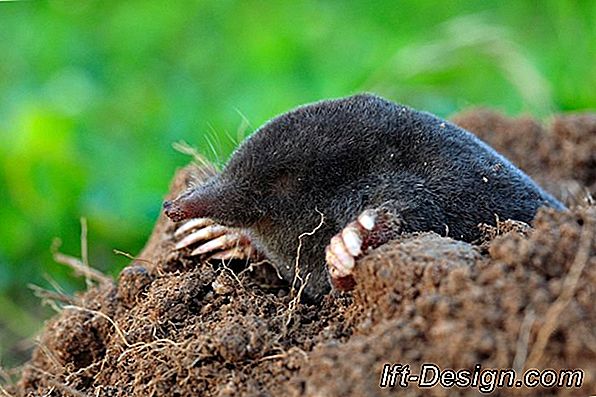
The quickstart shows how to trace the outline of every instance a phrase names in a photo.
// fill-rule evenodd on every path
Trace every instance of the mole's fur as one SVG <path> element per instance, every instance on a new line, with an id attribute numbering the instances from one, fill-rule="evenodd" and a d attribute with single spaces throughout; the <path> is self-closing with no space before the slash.
<path id="1" fill-rule="evenodd" d="M 373 95 L 362 94 L 336 100 L 328 100 L 299 107 L 268 122 L 242 143 L 221 172 L 206 183 L 188 191 L 172 202 L 165 203 L 167 215 L 176 221 L 194 217 L 208 217 L 221 224 L 246 230 L 254 246 L 273 262 L 287 281 L 293 279 L 299 236 L 316 228 L 324 214 L 324 223 L 313 235 L 303 237 L 300 252 L 301 276 L 312 273 L 305 289 L 306 296 L 315 300 L 329 290 L 325 260 L 325 248 L 331 237 L 366 209 L 383 209 L 399 216 L 400 232 L 431 231 L 471 243 L 480 237 L 479 223 L 495 224 L 496 220 L 512 219 L 530 223 L 539 207 L 547 206 L 562 210 L 566 208 L 501 155 L 467 131 L 428 113 L 420 112 Z"/>

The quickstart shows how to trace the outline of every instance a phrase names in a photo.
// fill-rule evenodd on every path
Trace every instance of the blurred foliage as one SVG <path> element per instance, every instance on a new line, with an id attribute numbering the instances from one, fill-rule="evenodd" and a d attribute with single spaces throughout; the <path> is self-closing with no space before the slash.
<path id="1" fill-rule="evenodd" d="M 93 266 L 115 276 L 128 260 L 113 254 L 113 248 L 137 254 L 149 234 L 174 170 L 190 160 L 172 149 L 172 142 L 185 140 L 215 161 L 222 162 L 241 138 L 268 119 L 301 103 L 368 90 L 445 117 L 471 105 L 493 106 L 513 115 L 524 111 L 542 117 L 558 112 L 595 108 L 596 98 L 596 1 L 553 1 L 532 2 L 495 0 L 447 2 L 427 1 L 312 1 L 294 2 L 218 1 L 52 1 L 0 2 L 0 358 L 6 366 L 16 364 L 30 343 L 16 343 L 32 335 L 49 314 L 32 295 L 28 282 L 48 286 L 51 279 L 71 293 L 84 285 L 51 259 L 50 247 L 55 236 L 63 240 L 62 250 L 75 256 L 79 251 L 80 216 L 88 218 L 90 261 Z"/>

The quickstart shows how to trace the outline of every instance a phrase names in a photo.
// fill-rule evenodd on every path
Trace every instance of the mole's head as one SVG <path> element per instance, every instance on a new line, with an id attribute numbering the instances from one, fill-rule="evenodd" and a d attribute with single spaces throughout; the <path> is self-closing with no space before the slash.
<path id="1" fill-rule="evenodd" d="M 203 185 L 187 191 L 175 200 L 164 203 L 165 212 L 174 221 L 197 217 L 208 217 L 226 226 L 249 227 L 262 220 L 272 220 L 291 217 L 292 214 L 315 213 L 315 207 L 324 212 L 326 205 L 334 199 L 339 187 L 354 179 L 365 170 L 374 153 L 370 153 L 379 142 L 375 132 L 381 129 L 389 109 L 396 106 L 378 97 L 367 95 L 359 95 L 343 99 L 320 102 L 298 108 L 274 119 L 262 127 L 240 145 L 220 174 Z"/>
<path id="2" fill-rule="evenodd" d="M 261 211 L 258 204 L 254 201 L 255 195 L 251 194 L 251 188 L 240 180 L 229 179 L 223 173 L 214 177 L 203 184 L 187 190 L 173 200 L 165 201 L 163 205 L 165 214 L 174 221 L 180 221 L 192 218 L 210 218 L 223 225 L 239 227 L 248 227 L 260 218 Z"/>

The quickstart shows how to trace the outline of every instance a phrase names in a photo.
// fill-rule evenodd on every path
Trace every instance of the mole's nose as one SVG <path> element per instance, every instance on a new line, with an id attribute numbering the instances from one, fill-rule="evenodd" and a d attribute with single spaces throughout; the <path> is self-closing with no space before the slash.
<path id="1" fill-rule="evenodd" d="M 163 203 L 164 213 L 172 220 L 176 222 L 186 219 L 184 212 L 180 207 L 180 205 L 174 200 L 168 200 Z"/>

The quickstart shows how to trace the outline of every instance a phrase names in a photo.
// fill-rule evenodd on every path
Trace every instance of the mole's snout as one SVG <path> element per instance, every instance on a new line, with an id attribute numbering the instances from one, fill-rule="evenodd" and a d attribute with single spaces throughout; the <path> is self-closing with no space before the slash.
<path id="1" fill-rule="evenodd" d="M 163 203 L 164 212 L 172 221 L 176 222 L 181 221 L 188 218 L 185 213 L 177 202 L 176 200 L 168 200 Z"/>

